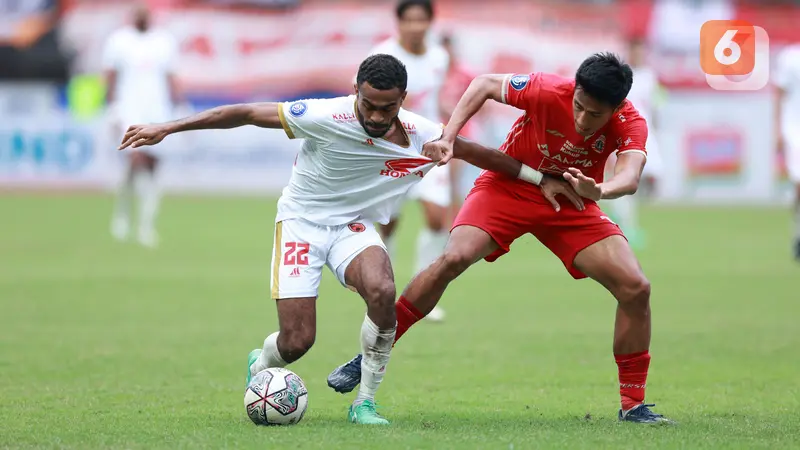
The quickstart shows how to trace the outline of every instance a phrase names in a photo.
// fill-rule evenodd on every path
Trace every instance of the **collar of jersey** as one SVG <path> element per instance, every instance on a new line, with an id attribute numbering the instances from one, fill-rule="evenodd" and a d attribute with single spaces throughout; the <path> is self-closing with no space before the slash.
<path id="1" fill-rule="evenodd" d="M 383 137 L 379 138 L 380 139 L 385 140 L 395 145 L 398 145 L 403 148 L 409 148 L 411 144 L 411 140 L 402 123 L 398 117 L 395 118 L 395 123 L 400 129 L 405 139 L 406 143 L 405 145 L 400 145 L 395 143 L 388 140 Z M 354 113 L 358 118 L 357 103 L 357 98 L 356 98 L 353 105 L 354 107 Z"/>

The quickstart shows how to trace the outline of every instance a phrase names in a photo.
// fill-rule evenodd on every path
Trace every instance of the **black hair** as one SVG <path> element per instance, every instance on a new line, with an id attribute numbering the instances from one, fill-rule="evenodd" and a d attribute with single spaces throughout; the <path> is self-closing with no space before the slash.
<path id="1" fill-rule="evenodd" d="M 397 87 L 403 93 L 407 87 L 407 72 L 404 64 L 399 60 L 393 56 L 386 54 L 374 54 L 365 59 L 359 66 L 356 82 L 359 87 L 365 82 L 369 83 L 373 88 L 380 90 L 389 90 Z"/>
<path id="2" fill-rule="evenodd" d="M 596 100 L 616 108 L 625 100 L 631 88 L 633 80 L 633 75 L 631 67 L 614 54 L 609 52 L 595 54 L 585 59 L 578 69 L 575 76 L 576 86 L 581 88 L 585 93 Z"/>
<path id="3" fill-rule="evenodd" d="M 417 6 L 422 7 L 426 12 L 428 16 L 428 19 L 432 20 L 434 17 L 434 13 L 432 0 L 400 0 L 396 7 L 396 15 L 397 19 L 402 19 L 404 14 L 406 10 L 412 7 Z"/>

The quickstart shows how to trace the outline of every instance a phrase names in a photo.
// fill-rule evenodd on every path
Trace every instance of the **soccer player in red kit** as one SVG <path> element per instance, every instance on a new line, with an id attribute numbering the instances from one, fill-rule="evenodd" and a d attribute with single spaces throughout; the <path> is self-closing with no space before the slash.
<path id="1" fill-rule="evenodd" d="M 626 97 L 632 85 L 632 69 L 612 54 L 600 53 L 589 57 L 580 66 L 574 79 L 541 73 L 478 76 L 472 83 L 459 102 L 438 144 L 443 152 L 450 154 L 456 135 L 488 99 L 513 106 L 524 111 L 509 133 L 501 150 L 542 173 L 566 179 L 585 200 L 583 210 L 570 205 L 554 210 L 537 188 L 487 172 L 482 173 L 457 216 L 444 254 L 411 281 L 396 304 L 398 325 L 396 340 L 433 308 L 449 283 L 480 259 L 492 262 L 510 250 L 510 245 L 524 234 L 531 233 L 561 259 L 569 273 L 576 279 L 590 277 L 608 289 L 618 301 L 612 350 L 618 367 L 621 404 L 618 420 L 638 423 L 664 423 L 670 421 L 654 412 L 644 403 L 651 333 L 650 284 L 622 232 L 596 204 L 600 200 L 635 194 L 646 159 L 647 124 Z M 329 386 L 341 392 L 352 390 L 359 381 L 350 375 L 359 357 L 333 371 L 328 380 Z M 618 155 L 614 176 L 603 182 L 604 161 L 614 152 Z"/>

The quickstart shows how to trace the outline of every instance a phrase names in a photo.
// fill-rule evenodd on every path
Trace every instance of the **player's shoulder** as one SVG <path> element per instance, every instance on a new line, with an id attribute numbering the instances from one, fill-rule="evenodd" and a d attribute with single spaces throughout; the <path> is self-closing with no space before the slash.
<path id="1" fill-rule="evenodd" d="M 136 36 L 136 31 L 130 26 L 123 26 L 123 27 L 116 29 L 109 34 L 106 41 L 117 44 L 122 44 L 134 40 Z"/>
<path id="2" fill-rule="evenodd" d="M 310 98 L 284 102 L 288 114 L 297 119 L 304 118 L 313 120 L 322 123 L 326 122 L 342 124 L 357 121 L 355 113 L 355 95 L 330 98 Z"/>
<path id="3" fill-rule="evenodd" d="M 427 50 L 428 55 L 427 55 L 430 60 L 440 65 L 444 65 L 446 67 L 449 63 L 449 55 L 445 48 L 441 45 L 437 44 L 432 44 L 434 45 L 429 46 Z"/>
<path id="4" fill-rule="evenodd" d="M 413 112 L 401 108 L 398 114 L 398 118 L 408 135 L 414 140 L 416 136 L 423 141 L 427 141 L 433 136 L 441 133 L 443 128 L 442 124 L 431 120 Z"/>
<path id="5" fill-rule="evenodd" d="M 637 125 L 646 127 L 646 122 L 635 106 L 630 100 L 626 99 L 618 110 L 614 114 L 610 120 L 611 127 L 629 127 L 632 125 Z"/>

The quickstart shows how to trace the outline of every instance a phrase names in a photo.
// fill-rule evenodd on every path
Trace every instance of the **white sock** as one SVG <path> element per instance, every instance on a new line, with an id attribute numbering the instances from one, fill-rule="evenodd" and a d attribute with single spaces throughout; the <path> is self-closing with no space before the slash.
<path id="1" fill-rule="evenodd" d="M 354 403 L 359 404 L 365 400 L 373 400 L 378 388 L 385 374 L 385 370 L 390 358 L 396 330 L 396 326 L 386 330 L 379 330 L 378 326 L 367 316 L 364 320 L 361 331 L 361 348 L 362 352 L 361 373 L 361 380 L 358 394 Z"/>
<path id="2" fill-rule="evenodd" d="M 126 222 L 126 223 L 130 221 L 132 202 L 134 187 L 133 177 L 126 173 L 119 187 L 118 188 L 116 202 L 113 215 L 114 220 L 119 221 Z"/>
<path id="3" fill-rule="evenodd" d="M 280 332 L 274 332 L 265 339 L 263 349 L 258 359 L 251 368 L 251 372 L 254 374 L 259 372 L 267 368 L 278 367 L 285 367 L 287 364 L 280 355 L 277 345 L 277 339 Z"/>
<path id="4" fill-rule="evenodd" d="M 136 187 L 139 203 L 139 230 L 154 230 L 155 223 L 160 201 L 160 191 L 152 172 L 144 171 L 137 171 L 134 175 L 134 183 Z"/>
<path id="5" fill-rule="evenodd" d="M 625 232 L 632 232 L 636 231 L 638 227 L 637 212 L 637 199 L 633 196 L 628 195 L 612 200 L 611 200 L 617 221 L 618 220 L 620 228 Z"/>
<path id="6" fill-rule="evenodd" d="M 418 235 L 417 239 L 416 258 L 414 272 L 416 274 L 425 269 L 437 259 L 443 253 L 450 234 L 446 231 L 441 231 L 437 232 L 433 231 L 428 228 L 424 228 Z"/>

